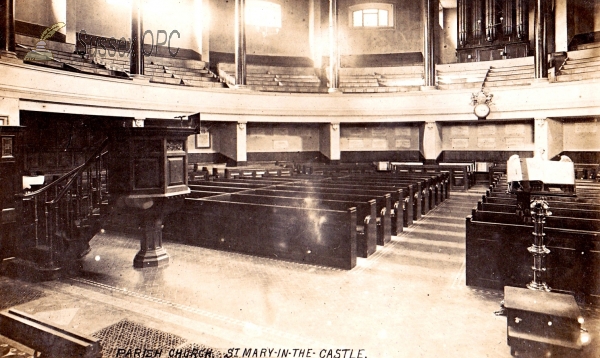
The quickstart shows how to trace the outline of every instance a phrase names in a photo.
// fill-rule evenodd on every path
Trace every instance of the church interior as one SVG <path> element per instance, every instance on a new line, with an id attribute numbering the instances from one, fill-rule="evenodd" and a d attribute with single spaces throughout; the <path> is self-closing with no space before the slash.
<path id="1" fill-rule="evenodd" d="M 314 357 L 325 358 L 475 357 L 599 357 L 600 349 L 600 0 L 0 0 L 0 357 Z"/>

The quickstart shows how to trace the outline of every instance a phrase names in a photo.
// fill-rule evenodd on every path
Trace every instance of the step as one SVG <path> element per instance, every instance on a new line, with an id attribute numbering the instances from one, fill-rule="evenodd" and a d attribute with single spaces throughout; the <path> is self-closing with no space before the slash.
<path id="1" fill-rule="evenodd" d="M 600 48 L 600 42 L 593 42 L 595 43 L 591 43 L 579 45 L 577 47 L 578 50 L 584 50 L 589 49 Z"/>
<path id="2" fill-rule="evenodd" d="M 394 92 L 392 93 L 401 92 L 409 92 L 420 91 L 421 85 L 417 85 L 419 86 L 390 86 L 392 87 L 387 86 L 383 87 L 379 87 L 378 91 L 381 92 Z"/>
<path id="3" fill-rule="evenodd" d="M 275 80 L 282 81 L 304 82 L 320 82 L 320 81 L 317 77 L 313 76 L 307 76 L 298 78 L 294 77 L 289 77 L 276 75 Z"/>
<path id="4" fill-rule="evenodd" d="M 341 82 L 340 85 L 341 88 L 359 88 L 363 87 L 366 88 L 375 87 L 379 87 L 379 83 L 378 82 L 372 83 L 353 83 Z"/>
<path id="5" fill-rule="evenodd" d="M 247 74 L 246 78 L 249 79 L 255 79 L 259 80 L 270 79 L 274 79 L 275 77 L 275 75 L 267 74 Z M 233 73 L 232 74 L 233 76 Z"/>
<path id="6" fill-rule="evenodd" d="M 530 69 L 526 69 L 511 71 L 501 71 L 497 72 L 493 70 L 488 73 L 487 78 L 494 77 L 499 77 L 513 75 L 532 75 L 535 73 L 533 68 L 528 68 Z"/>
<path id="7" fill-rule="evenodd" d="M 520 80 L 533 79 L 534 77 L 534 73 L 529 73 L 531 74 L 520 74 L 497 76 L 488 76 L 485 80 L 486 84 L 488 82 L 502 81 L 511 80 Z"/>
<path id="8" fill-rule="evenodd" d="M 219 81 L 212 82 L 200 81 L 188 80 L 184 80 L 184 85 L 207 88 L 223 88 L 227 87 L 225 83 L 217 82 Z"/>
<path id="9" fill-rule="evenodd" d="M 256 91 L 273 92 L 279 92 L 300 93 L 312 93 L 321 92 L 320 87 L 299 87 L 279 86 L 257 86 L 251 88 Z"/>
<path id="10" fill-rule="evenodd" d="M 564 65 L 583 65 L 596 63 L 600 63 L 600 56 L 596 56 L 594 57 L 590 57 L 578 59 L 574 59 L 568 58 L 566 64 Z"/>
<path id="11" fill-rule="evenodd" d="M 534 66 L 530 65 L 526 65 L 522 66 L 504 67 L 493 67 L 490 69 L 490 73 L 499 73 L 508 72 L 512 73 L 524 71 L 525 72 L 530 71 L 534 71 Z"/>
<path id="12" fill-rule="evenodd" d="M 422 74 L 384 74 L 380 75 L 381 80 L 382 79 L 417 79 L 422 80 L 423 78 Z"/>
<path id="13" fill-rule="evenodd" d="M 424 80 L 420 78 L 412 78 L 414 79 L 394 80 L 384 79 L 380 80 L 379 84 L 385 86 L 419 86 L 424 84 Z"/>
<path id="14" fill-rule="evenodd" d="M 478 88 L 482 87 L 482 82 L 469 82 L 465 83 L 453 83 L 447 84 L 439 83 L 437 87 L 441 90 L 465 89 L 470 88 Z"/>
<path id="15" fill-rule="evenodd" d="M 246 82 L 247 85 L 254 86 L 263 86 L 278 85 L 278 82 L 273 81 L 267 81 L 251 80 L 247 79 Z"/>
<path id="16" fill-rule="evenodd" d="M 441 76 L 437 76 L 436 78 L 438 82 L 451 84 L 452 83 L 462 83 L 477 82 L 481 83 L 485 80 L 486 76 L 470 77 L 455 77 Z"/>
<path id="17" fill-rule="evenodd" d="M 170 84 L 177 85 L 181 84 L 181 81 L 183 81 L 179 78 L 168 78 L 158 77 L 155 77 L 151 78 L 150 82 L 155 83 Z"/>
<path id="18" fill-rule="evenodd" d="M 216 82 L 220 81 L 218 79 L 214 77 L 196 76 L 185 76 L 187 77 L 182 77 L 182 79 L 187 80 L 197 81 L 202 82 Z"/>
<path id="19" fill-rule="evenodd" d="M 494 81 L 490 82 L 486 81 L 484 84 L 484 87 L 491 87 L 512 86 L 518 86 L 531 85 L 534 79 L 532 78 L 530 79 L 512 80 L 498 81 Z"/>
<path id="20" fill-rule="evenodd" d="M 570 74 L 589 73 L 600 72 L 600 66 L 591 66 L 589 67 L 583 67 L 564 69 L 560 70 L 561 75 L 562 74 Z"/>
<path id="21" fill-rule="evenodd" d="M 345 78 L 343 77 L 339 79 L 340 83 L 377 83 L 379 79 L 375 78 Z"/>
<path id="22" fill-rule="evenodd" d="M 561 73 L 560 75 L 556 76 L 556 81 L 559 82 L 581 81 L 584 80 L 596 79 L 600 78 L 600 73 L 598 72 L 592 72 L 588 73 L 568 74 L 563 74 Z"/>
<path id="23" fill-rule="evenodd" d="M 300 82 L 284 81 L 280 81 L 278 82 L 280 86 L 300 87 L 318 87 L 322 84 L 319 82 Z"/>

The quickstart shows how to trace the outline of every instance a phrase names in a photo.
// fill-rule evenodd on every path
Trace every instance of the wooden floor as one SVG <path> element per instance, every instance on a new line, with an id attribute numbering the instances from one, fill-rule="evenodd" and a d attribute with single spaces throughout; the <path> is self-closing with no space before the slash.
<path id="1" fill-rule="evenodd" d="M 132 268 L 133 258 L 139 247 L 137 236 L 107 232 L 98 235 L 91 241 L 92 251 L 83 261 L 81 274 L 58 281 L 33 284 L 0 277 L 0 292 L 10 292 L 29 297 L 26 301 L 11 300 L 7 305 L 87 334 L 94 334 L 116 323 L 129 322 L 179 337 L 177 349 L 194 344 L 212 347 L 224 353 L 239 347 L 238 355 L 242 356 L 244 349 L 273 349 L 271 357 L 282 356 L 283 349 L 311 351 L 311 357 L 332 357 L 337 349 L 348 349 L 346 356 L 371 358 L 422 357 L 510 357 L 510 350 L 506 343 L 506 318 L 493 315 L 502 299 L 501 291 L 472 288 L 465 285 L 465 218 L 486 188 L 479 186 L 464 192 L 452 192 L 450 198 L 397 236 L 368 259 L 359 259 L 355 268 L 348 271 L 267 259 L 165 242 L 165 246 L 171 257 L 171 263 L 166 268 L 137 270 Z M 583 357 L 597 357 L 600 353 L 600 309 L 581 307 L 593 340 Z M 146 340 L 143 347 L 128 348 L 154 348 L 153 340 Z M 7 300 L 6 295 L 0 295 L 0 303 Z M 168 356 L 170 348 L 163 351 L 162 357 Z"/>

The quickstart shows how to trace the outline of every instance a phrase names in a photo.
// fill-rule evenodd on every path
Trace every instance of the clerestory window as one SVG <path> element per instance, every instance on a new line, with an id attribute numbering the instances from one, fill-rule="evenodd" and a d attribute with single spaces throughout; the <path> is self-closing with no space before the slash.
<path id="1" fill-rule="evenodd" d="M 247 0 L 245 7 L 245 20 L 247 25 L 280 29 L 282 26 L 282 16 L 281 5 L 274 2 L 262 0 Z"/>
<path id="2" fill-rule="evenodd" d="M 349 7 L 350 18 L 350 22 L 354 28 L 365 28 L 392 27 L 394 26 L 393 19 L 393 4 L 381 3 L 367 3 Z"/>

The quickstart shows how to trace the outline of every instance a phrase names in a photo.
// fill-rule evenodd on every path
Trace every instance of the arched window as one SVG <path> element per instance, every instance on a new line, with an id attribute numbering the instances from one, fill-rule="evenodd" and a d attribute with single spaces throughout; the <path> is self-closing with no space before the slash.
<path id="1" fill-rule="evenodd" d="M 282 18 L 281 5 L 274 2 L 262 0 L 247 0 L 245 7 L 245 17 L 246 25 L 274 28 L 280 29 L 282 25 Z"/>
<path id="2" fill-rule="evenodd" d="M 393 4 L 381 3 L 366 3 L 364 4 L 355 5 L 349 7 L 350 21 L 351 27 L 359 28 L 394 27 L 393 16 Z"/>

